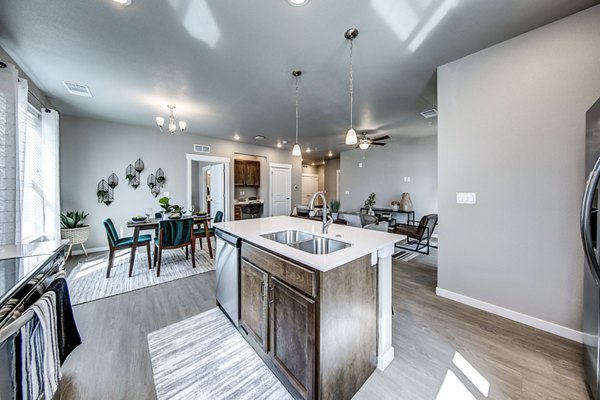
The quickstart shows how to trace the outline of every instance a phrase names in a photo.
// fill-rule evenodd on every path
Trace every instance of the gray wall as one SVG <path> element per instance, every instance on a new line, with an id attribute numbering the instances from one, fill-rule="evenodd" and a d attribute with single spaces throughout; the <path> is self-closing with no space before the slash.
<path id="1" fill-rule="evenodd" d="M 416 139 L 407 139 L 397 142 L 391 142 L 384 146 L 371 146 L 364 154 L 359 150 L 346 151 L 341 153 L 340 202 L 342 211 L 358 211 L 363 205 L 370 192 L 376 192 L 376 207 L 391 207 L 392 200 L 400 200 L 402 193 L 406 192 L 410 193 L 417 219 L 424 214 L 437 212 L 437 138 L 432 136 Z M 404 182 L 403 177 L 411 177 L 411 182 Z M 362 162 L 362 168 L 357 167 Z M 349 196 L 344 193 L 350 191 Z"/>
<path id="2" fill-rule="evenodd" d="M 325 165 L 324 172 L 324 188 L 327 193 L 327 197 L 329 200 L 334 199 L 339 199 L 336 186 L 336 172 L 340 167 L 340 158 L 337 159 L 327 160 Z"/>
<path id="3" fill-rule="evenodd" d="M 582 328 L 582 286 L 583 260 L 578 228 L 578 216 L 584 184 L 584 158 L 585 112 L 600 95 L 600 5 L 438 68 L 438 106 L 440 243 L 438 265 L 438 284 L 440 288 L 577 330 Z M 477 206 L 455 204 L 456 192 L 477 192 Z"/>
<path id="4" fill-rule="evenodd" d="M 74 209 L 89 212 L 88 222 L 91 226 L 91 235 L 85 246 L 91 248 L 107 246 L 106 238 L 102 223 L 105 218 L 112 218 L 118 229 L 133 215 L 143 214 L 146 207 L 152 207 L 155 212 L 159 210 L 157 198 L 153 197 L 145 183 L 148 175 L 160 167 L 164 170 L 166 179 L 164 191 L 169 191 L 173 203 L 182 205 L 186 204 L 186 153 L 193 153 L 193 143 L 211 145 L 211 156 L 228 157 L 233 159 L 235 153 L 258 154 L 266 156 L 269 162 L 292 164 L 292 185 L 301 185 L 301 158 L 291 156 L 291 151 L 287 151 L 204 137 L 188 132 L 180 136 L 161 133 L 156 129 L 94 119 L 63 116 L 61 120 L 61 157 L 60 162 L 61 184 L 61 207 L 63 211 Z M 106 179 L 114 171 L 119 177 L 119 185 L 115 189 L 115 201 L 109 207 L 96 201 L 96 185 L 102 178 Z M 126 184 L 125 169 L 128 164 L 135 162 L 140 157 L 146 164 L 141 176 L 142 184 L 135 190 Z M 292 205 L 300 199 L 302 191 L 292 189 Z M 233 195 L 233 161 L 231 162 L 230 193 Z"/>

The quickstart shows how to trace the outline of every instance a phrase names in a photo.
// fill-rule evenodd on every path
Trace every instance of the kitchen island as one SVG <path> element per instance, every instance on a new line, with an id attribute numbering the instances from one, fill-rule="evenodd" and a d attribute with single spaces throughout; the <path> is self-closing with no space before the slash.
<path id="1" fill-rule="evenodd" d="M 339 225 L 330 225 L 328 234 L 321 234 L 322 222 L 288 217 L 273 217 L 214 224 L 217 229 L 242 239 L 239 275 L 239 329 L 242 334 L 295 397 L 309 399 L 350 399 L 377 367 L 383 371 L 395 357 L 392 345 L 391 262 L 395 242 L 405 238 L 399 235 Z"/>

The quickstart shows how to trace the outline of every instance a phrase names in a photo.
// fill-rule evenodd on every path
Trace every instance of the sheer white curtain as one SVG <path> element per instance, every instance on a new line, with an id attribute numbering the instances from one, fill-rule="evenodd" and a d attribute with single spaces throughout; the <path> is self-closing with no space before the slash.
<path id="1" fill-rule="evenodd" d="M 60 196 L 59 173 L 59 115 L 57 111 L 46 108 L 42 110 L 41 119 L 41 127 L 43 146 L 43 182 L 44 204 L 44 235 L 49 240 L 60 240 Z"/>
<path id="2" fill-rule="evenodd" d="M 21 239 L 22 169 L 22 165 L 19 148 L 19 130 L 23 128 L 19 117 L 22 101 L 22 88 L 25 84 L 25 113 L 27 108 L 26 101 L 26 82 L 19 83 L 18 72 L 14 65 L 8 64 L 5 68 L 0 68 L 0 245 L 20 243 Z"/>

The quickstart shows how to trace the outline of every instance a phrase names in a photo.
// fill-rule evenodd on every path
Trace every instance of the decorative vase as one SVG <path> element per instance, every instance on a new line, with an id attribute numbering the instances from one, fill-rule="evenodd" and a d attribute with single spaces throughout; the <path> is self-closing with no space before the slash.
<path id="1" fill-rule="evenodd" d="M 404 194 L 403 192 L 400 202 L 400 210 L 406 212 L 414 210 L 413 209 L 413 204 L 410 197 L 409 193 L 405 192 Z"/>
<path id="2" fill-rule="evenodd" d="M 332 217 L 334 221 L 337 220 L 338 220 L 338 212 L 332 212 Z"/>
<path id="3" fill-rule="evenodd" d="M 372 207 L 369 207 L 368 214 L 368 215 L 375 216 L 375 212 L 373 211 Z"/>
<path id="4" fill-rule="evenodd" d="M 392 211 L 399 211 L 400 207 L 400 203 L 397 201 L 393 201 L 392 204 Z"/>

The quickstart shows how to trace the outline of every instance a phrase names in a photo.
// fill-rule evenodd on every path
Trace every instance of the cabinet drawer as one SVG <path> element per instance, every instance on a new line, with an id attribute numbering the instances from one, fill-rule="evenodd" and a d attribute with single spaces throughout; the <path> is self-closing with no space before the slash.
<path id="1" fill-rule="evenodd" d="M 308 295 L 315 298 L 317 294 L 316 272 L 312 271 L 267 252 L 245 242 L 242 245 L 242 257 L 251 262 L 270 274 L 278 278 Z"/>

